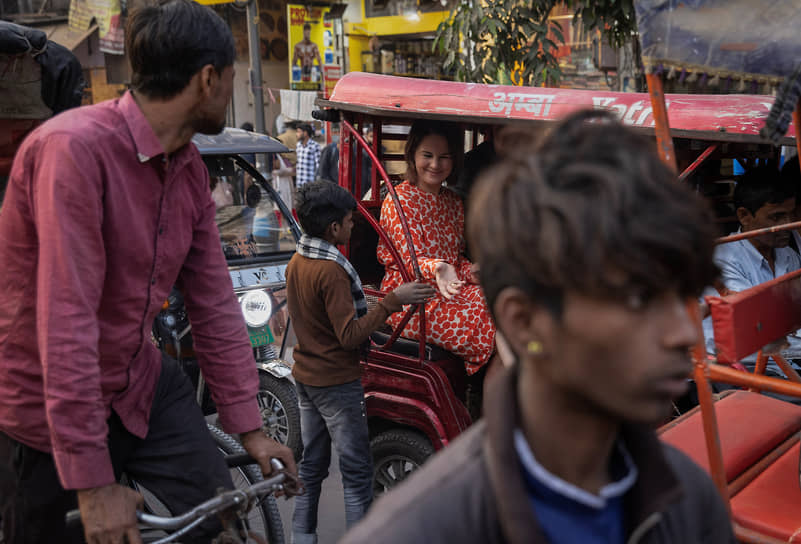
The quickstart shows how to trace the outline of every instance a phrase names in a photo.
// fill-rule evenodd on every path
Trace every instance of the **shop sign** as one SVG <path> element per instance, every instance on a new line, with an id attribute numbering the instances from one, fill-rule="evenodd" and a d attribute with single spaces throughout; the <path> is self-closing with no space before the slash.
<path id="1" fill-rule="evenodd" d="M 323 70 L 324 64 L 333 64 L 333 26 L 331 21 L 324 21 L 324 15 L 330 11 L 330 7 L 309 7 L 298 4 L 287 4 L 287 19 L 289 23 L 289 46 L 291 53 L 289 68 L 290 89 L 295 90 L 320 91 L 323 87 Z"/>
<path id="2" fill-rule="evenodd" d="M 324 98 L 329 98 L 336 84 L 342 76 L 342 67 L 338 65 L 324 65 Z"/>

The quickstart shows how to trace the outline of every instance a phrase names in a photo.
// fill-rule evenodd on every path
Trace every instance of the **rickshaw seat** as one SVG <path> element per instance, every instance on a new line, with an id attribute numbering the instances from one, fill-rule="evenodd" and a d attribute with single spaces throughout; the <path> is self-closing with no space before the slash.
<path id="1" fill-rule="evenodd" d="M 416 358 L 419 356 L 419 341 L 398 337 L 388 351 Z M 436 361 L 449 357 L 449 352 L 437 346 L 430 344 L 426 344 L 425 349 L 425 361 Z M 373 343 L 380 346 L 385 344 L 390 338 L 392 334 L 380 331 L 376 331 L 371 334 L 371 339 Z"/>
<path id="2" fill-rule="evenodd" d="M 732 516 L 735 522 L 747 529 L 776 538 L 784 542 L 801 542 L 801 488 L 799 484 L 799 456 L 801 452 L 801 445 L 797 443 L 764 470 L 740 492 L 731 499 Z"/>
<path id="3" fill-rule="evenodd" d="M 716 413 L 726 479 L 730 483 L 796 432 L 801 431 L 801 407 L 760 394 L 746 391 L 736 391 L 724 394 L 714 405 Z M 696 408 L 679 419 L 663 428 L 660 434 L 661 440 L 681 450 L 709 473 L 710 469 L 700 410 Z M 798 458 L 796 455 L 796 474 L 793 480 L 795 487 L 799 488 L 797 469 Z"/>

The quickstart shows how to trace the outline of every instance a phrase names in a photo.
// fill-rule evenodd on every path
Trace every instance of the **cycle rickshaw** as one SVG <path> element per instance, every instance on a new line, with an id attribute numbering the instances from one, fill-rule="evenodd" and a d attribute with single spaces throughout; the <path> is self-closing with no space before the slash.
<path id="1" fill-rule="evenodd" d="M 464 131 L 466 148 L 475 147 L 490 127 L 498 125 L 515 125 L 531 131 L 543 131 L 567 114 L 580 109 L 599 108 L 610 110 L 627 124 L 649 136 L 655 137 L 655 115 L 647 94 L 488 85 L 423 80 L 362 73 L 349 73 L 339 82 L 328 100 L 318 100 L 320 119 L 341 121 L 339 183 L 358 198 L 358 211 L 350 245 L 343 249 L 361 276 L 368 298 L 384 296 L 377 288 L 384 272 L 375 255 L 379 238 L 392 245 L 378 222 L 383 194 L 395 195 L 391 184 L 400 180 L 398 165 L 403 159 L 402 146 L 412 120 L 423 118 L 457 123 Z M 465 405 L 467 383 L 462 361 L 447 351 L 426 342 L 424 336 L 417 342 L 403 338 L 402 328 L 411 316 L 409 312 L 398 328 L 373 334 L 371 351 L 363 359 L 363 382 L 376 471 L 375 486 L 378 493 L 402 480 L 434 451 L 443 448 L 473 422 Z M 682 170 L 679 179 L 718 199 L 722 181 L 703 168 L 733 158 L 753 160 L 777 160 L 776 149 L 759 135 L 759 129 L 771 106 L 771 96 L 750 96 L 668 95 L 667 101 Z M 364 179 L 360 161 L 353 158 L 367 153 L 374 163 L 368 179 Z M 723 206 L 719 214 L 722 227 L 736 218 Z M 365 126 L 372 126 L 374 138 L 370 145 L 359 135 Z M 402 265 L 397 267 L 406 273 L 405 282 L 415 278 Z M 783 138 L 781 144 L 793 145 L 793 138 Z M 400 264 L 400 255 L 395 251 L 395 263 Z M 406 240 L 411 245 L 407 227 Z"/>

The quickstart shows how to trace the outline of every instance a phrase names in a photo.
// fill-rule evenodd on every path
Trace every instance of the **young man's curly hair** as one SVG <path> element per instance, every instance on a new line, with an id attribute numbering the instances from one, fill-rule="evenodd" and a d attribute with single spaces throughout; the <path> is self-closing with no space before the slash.
<path id="1" fill-rule="evenodd" d="M 673 289 L 686 296 L 697 295 L 718 275 L 713 260 L 715 225 L 706 203 L 678 181 L 675 174 L 659 160 L 653 143 L 617 122 L 610 114 L 600 111 L 586 111 L 572 115 L 551 130 L 534 149 L 517 150 L 483 175 L 471 198 L 468 220 L 468 235 L 471 251 L 481 267 L 481 282 L 491 309 L 498 294 L 506 287 L 519 287 L 559 316 L 565 290 L 624 302 L 631 295 L 646 298 Z"/>

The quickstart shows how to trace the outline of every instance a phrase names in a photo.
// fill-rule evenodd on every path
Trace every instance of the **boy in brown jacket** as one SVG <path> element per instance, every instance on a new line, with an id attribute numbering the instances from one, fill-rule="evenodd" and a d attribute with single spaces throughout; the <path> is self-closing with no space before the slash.
<path id="1" fill-rule="evenodd" d="M 390 292 L 375 308 L 368 311 L 359 278 L 349 261 L 335 247 L 348 243 L 353 225 L 352 215 L 357 201 L 344 189 L 329 182 L 315 182 L 299 187 L 296 206 L 299 220 L 305 232 L 287 268 L 287 303 L 298 340 L 294 353 L 294 375 L 301 411 L 301 430 L 304 451 L 298 474 L 306 486 L 306 494 L 296 499 L 293 521 L 293 543 L 298 544 L 316 544 L 317 510 L 322 481 L 327 477 L 332 442 L 338 453 L 343 483 L 347 527 L 351 526 L 363 517 L 372 500 L 372 471 L 363 390 L 360 381 L 359 348 L 391 313 L 402 310 L 403 305 L 423 303 L 435 293 L 434 288 L 422 283 L 407 283 Z"/>

